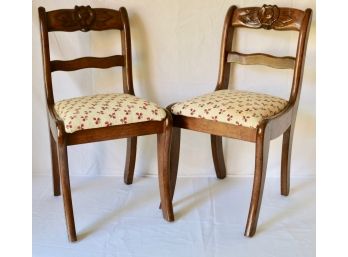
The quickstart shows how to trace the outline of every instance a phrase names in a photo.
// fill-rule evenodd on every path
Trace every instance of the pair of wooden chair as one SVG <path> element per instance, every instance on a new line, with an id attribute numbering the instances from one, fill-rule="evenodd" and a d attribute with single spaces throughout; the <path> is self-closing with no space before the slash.
<path id="1" fill-rule="evenodd" d="M 255 171 L 251 202 L 245 235 L 253 236 L 255 232 L 260 208 L 266 172 L 269 145 L 271 140 L 283 134 L 283 141 L 281 171 L 281 195 L 289 195 L 290 156 L 293 134 L 301 87 L 306 46 L 310 26 L 311 10 L 302 11 L 290 8 L 279 8 L 275 6 L 265 5 L 261 7 L 241 8 L 231 5 L 226 16 L 223 30 L 218 83 L 214 93 L 198 97 L 191 100 L 170 105 L 165 110 L 153 103 L 135 96 L 133 87 L 132 74 L 131 45 L 129 22 L 126 9 L 122 7 L 118 10 L 77 6 L 73 9 L 63 9 L 46 12 L 43 7 L 39 7 L 39 14 L 45 86 L 51 148 L 54 196 L 59 196 L 62 190 L 68 235 L 70 241 L 77 241 L 74 221 L 68 165 L 67 146 L 92 142 L 122 138 L 127 138 L 127 151 L 124 178 L 126 184 L 132 184 L 136 155 L 137 136 L 158 134 L 158 161 L 160 194 L 163 217 L 170 222 L 174 220 L 172 201 L 177 177 L 180 142 L 180 129 L 183 128 L 211 134 L 212 153 L 217 177 L 223 179 L 226 175 L 222 146 L 222 136 L 256 143 Z M 85 57 L 73 60 L 50 60 L 50 54 L 48 33 L 55 31 L 71 32 L 80 30 L 86 32 L 90 30 L 99 31 L 112 29 L 121 30 L 122 54 L 103 58 Z M 108 68 L 122 65 L 123 73 L 123 94 L 105 94 L 67 99 L 56 103 L 53 94 L 51 73 L 57 71 L 71 71 L 87 68 Z M 228 90 L 231 63 L 267 65 L 276 68 L 294 69 L 292 91 L 288 101 L 273 96 L 244 91 Z M 232 51 L 233 33 L 239 27 L 284 30 L 294 30 L 299 32 L 296 57 L 279 57 L 263 54 L 243 54 Z"/>

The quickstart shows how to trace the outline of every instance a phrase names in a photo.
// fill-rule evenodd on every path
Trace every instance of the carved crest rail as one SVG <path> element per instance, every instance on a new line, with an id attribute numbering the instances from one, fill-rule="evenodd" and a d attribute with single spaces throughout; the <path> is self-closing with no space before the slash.
<path id="1" fill-rule="evenodd" d="M 120 16 L 119 11 L 110 9 L 98 8 L 92 8 L 89 6 L 75 6 L 75 9 L 63 9 L 47 12 L 47 25 L 48 31 L 64 31 L 69 32 L 81 30 L 81 31 L 86 32 L 90 30 L 98 30 L 96 31 L 111 29 L 116 29 L 120 30 L 123 29 L 122 21 Z"/>
<path id="2" fill-rule="evenodd" d="M 232 26 L 239 26 L 258 29 L 258 28 L 280 30 L 295 30 L 299 31 L 304 16 L 304 12 L 296 9 L 290 8 L 280 8 L 275 5 L 264 5 L 260 7 L 238 8 L 235 12 L 232 21 Z"/>

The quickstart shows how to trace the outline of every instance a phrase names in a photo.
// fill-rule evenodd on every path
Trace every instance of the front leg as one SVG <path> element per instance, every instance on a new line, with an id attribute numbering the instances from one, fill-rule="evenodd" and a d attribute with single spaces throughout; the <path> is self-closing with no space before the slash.
<path id="1" fill-rule="evenodd" d="M 270 142 L 270 134 L 266 126 L 262 126 L 257 129 L 256 147 L 255 156 L 255 170 L 251 201 L 249 211 L 247 223 L 245 231 L 245 236 L 251 237 L 255 234 L 261 205 L 264 186 L 266 174 L 267 165 L 269 148 Z"/>
<path id="2" fill-rule="evenodd" d="M 163 216 L 167 221 L 174 221 L 174 216 L 172 202 L 171 188 L 170 184 L 171 180 L 170 165 L 170 157 L 171 139 L 172 127 L 171 116 L 167 113 L 167 117 L 165 121 L 164 127 L 164 131 L 157 135 L 157 144 L 158 158 L 159 186 L 160 190 L 161 204 Z"/>
<path id="3" fill-rule="evenodd" d="M 72 201 L 70 183 L 69 174 L 68 161 L 67 146 L 63 135 L 58 130 L 58 154 L 59 168 L 63 199 L 67 230 L 69 239 L 72 242 L 77 241 L 75 226 Z"/>

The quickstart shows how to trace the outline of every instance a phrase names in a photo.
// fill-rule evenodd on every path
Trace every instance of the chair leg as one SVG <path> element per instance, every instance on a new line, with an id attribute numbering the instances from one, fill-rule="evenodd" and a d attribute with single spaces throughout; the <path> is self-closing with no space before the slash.
<path id="1" fill-rule="evenodd" d="M 170 169 L 170 155 L 171 133 L 171 129 L 168 125 L 163 133 L 157 135 L 158 166 L 159 172 L 159 185 L 160 189 L 161 205 L 163 216 L 167 221 L 174 221 L 174 216 L 172 202 L 171 192 L 171 188 L 170 183 L 171 183 L 170 174 L 171 176 Z"/>
<path id="2" fill-rule="evenodd" d="M 294 124 L 287 129 L 283 135 L 282 153 L 281 162 L 281 195 L 286 196 L 290 195 L 289 194 L 290 188 L 290 170 L 291 158 L 292 142 L 293 140 Z"/>
<path id="3" fill-rule="evenodd" d="M 267 165 L 270 140 L 269 133 L 267 129 L 259 128 L 258 130 L 256 142 L 255 161 L 255 169 L 253 185 L 251 201 L 249 211 L 247 223 L 244 236 L 251 237 L 255 234 L 258 220 L 261 203 L 265 180 L 266 174 Z"/>
<path id="4" fill-rule="evenodd" d="M 58 163 L 57 146 L 57 145 L 52 135 L 51 130 L 49 130 L 50 142 L 51 154 L 52 170 L 52 174 L 53 186 L 54 196 L 58 196 L 61 194 L 60 189 L 59 167 Z"/>
<path id="5" fill-rule="evenodd" d="M 133 180 L 136 157 L 137 139 L 137 137 L 130 137 L 132 138 L 127 138 L 127 148 L 126 161 L 124 175 L 124 183 L 128 185 L 131 184 L 132 184 Z"/>
<path id="6" fill-rule="evenodd" d="M 179 127 L 173 127 L 172 130 L 172 135 L 170 151 L 170 183 L 171 199 L 173 200 L 176 185 L 178 169 L 179 161 L 180 148 L 181 130 Z M 161 203 L 159 207 L 161 210 Z"/>
<path id="7" fill-rule="evenodd" d="M 177 127 L 173 127 L 172 130 L 172 135 L 170 153 L 170 181 L 171 199 L 173 199 L 174 194 L 176 185 L 178 169 L 179 161 L 180 147 L 181 133 L 181 129 Z"/>
<path id="8" fill-rule="evenodd" d="M 77 241 L 74 218 L 72 202 L 70 185 L 69 174 L 68 164 L 67 147 L 65 143 L 60 143 L 58 138 L 58 155 L 59 165 L 60 177 L 62 186 L 62 190 L 65 214 L 67 230 L 69 239 L 72 242 Z"/>
<path id="9" fill-rule="evenodd" d="M 220 136 L 211 135 L 211 146 L 213 159 L 217 178 L 222 179 L 226 177 L 226 170 L 223 153 L 222 142 L 222 137 Z"/>

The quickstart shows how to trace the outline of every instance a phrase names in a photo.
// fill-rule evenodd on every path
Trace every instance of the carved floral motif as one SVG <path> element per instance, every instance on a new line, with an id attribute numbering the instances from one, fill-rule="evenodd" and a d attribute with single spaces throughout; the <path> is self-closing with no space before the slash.
<path id="1" fill-rule="evenodd" d="M 263 5 L 262 8 L 259 9 L 258 14 L 257 16 L 263 28 L 270 29 L 272 25 L 279 17 L 279 9 L 276 5 L 270 6 L 272 5 Z"/>
<path id="2" fill-rule="evenodd" d="M 268 29 L 272 29 L 275 26 L 279 27 L 283 27 L 292 22 L 293 18 L 289 14 L 281 13 L 280 9 L 275 5 L 264 5 L 260 8 L 252 8 L 244 10 L 240 15 L 240 19 L 243 23 L 252 27 Z"/>
<path id="3" fill-rule="evenodd" d="M 74 17 L 75 21 L 80 25 L 81 29 L 81 31 L 85 32 L 90 30 L 90 26 L 92 25 L 95 20 L 95 10 L 94 10 L 89 6 L 75 6 Z"/>

